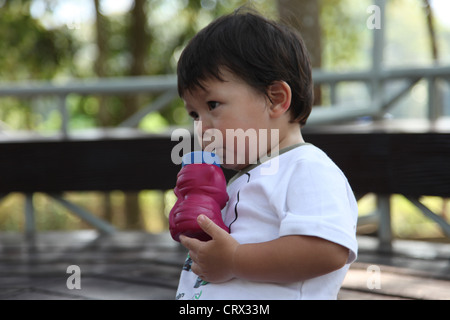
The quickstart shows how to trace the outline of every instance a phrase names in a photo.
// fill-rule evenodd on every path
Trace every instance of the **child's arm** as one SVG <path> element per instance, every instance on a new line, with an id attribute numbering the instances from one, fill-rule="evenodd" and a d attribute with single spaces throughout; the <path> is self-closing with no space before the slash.
<path id="1" fill-rule="evenodd" d="M 200 215 L 198 222 L 202 229 L 212 237 L 212 241 L 204 242 L 182 236 L 180 241 L 189 251 L 190 256 L 193 261 L 192 271 L 201 277 L 204 281 L 215 282 L 224 282 L 235 277 L 253 281 L 278 282 L 289 282 L 300 281 L 323 275 L 336 270 L 344 266 L 348 258 L 349 250 L 339 245 L 317 237 L 299 236 L 287 236 L 274 240 L 261 243 L 240 245 L 236 240 L 206 217 Z"/>

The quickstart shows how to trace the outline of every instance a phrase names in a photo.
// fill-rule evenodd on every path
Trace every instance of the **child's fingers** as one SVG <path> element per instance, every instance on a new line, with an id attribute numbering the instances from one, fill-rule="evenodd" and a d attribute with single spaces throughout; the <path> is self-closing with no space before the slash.
<path id="1" fill-rule="evenodd" d="M 204 231 L 213 239 L 215 239 L 224 233 L 229 234 L 221 228 L 205 215 L 199 215 L 197 219 L 197 221 L 199 225 L 202 229 Z"/>
<path id="2" fill-rule="evenodd" d="M 191 271 L 195 273 L 198 276 L 203 279 L 202 276 L 204 276 L 200 273 L 202 273 L 200 268 L 199 267 L 197 263 L 193 262 L 191 266 Z"/>
<path id="3" fill-rule="evenodd" d="M 192 251 L 196 252 L 201 244 L 202 244 L 202 242 L 194 238 L 190 238 L 186 236 L 182 235 L 180 235 L 180 243 L 186 248 L 190 251 Z"/>

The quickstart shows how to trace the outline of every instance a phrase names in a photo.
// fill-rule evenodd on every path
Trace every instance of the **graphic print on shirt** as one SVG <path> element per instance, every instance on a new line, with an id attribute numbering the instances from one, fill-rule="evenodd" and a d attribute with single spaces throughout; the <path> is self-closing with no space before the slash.
<path id="1" fill-rule="evenodd" d="M 188 254 L 187 258 L 183 266 L 183 270 L 188 271 L 186 272 L 191 272 L 192 260 Z M 199 277 L 198 277 L 193 287 L 196 288 L 200 288 L 198 287 L 206 285 L 210 282 L 204 281 Z"/>

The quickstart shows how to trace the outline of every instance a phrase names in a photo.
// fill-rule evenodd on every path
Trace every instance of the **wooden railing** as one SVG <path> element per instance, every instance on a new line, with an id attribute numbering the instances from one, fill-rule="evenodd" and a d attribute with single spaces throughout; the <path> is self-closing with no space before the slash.
<path id="1" fill-rule="evenodd" d="M 71 190 L 113 190 L 172 189 L 178 169 L 170 160 L 171 150 L 175 143 L 168 135 L 151 135 L 133 130 L 148 113 L 162 109 L 177 97 L 175 75 L 162 76 L 82 80 L 60 83 L 37 82 L 0 84 L 0 97 L 35 98 L 47 95 L 57 96 L 62 121 L 60 131 L 49 137 L 44 137 L 37 132 L 22 136 L 0 127 L 0 199 L 10 192 L 19 191 L 27 194 L 26 201 L 27 231 L 33 233 L 33 217 L 32 194 L 39 191 L 48 192 L 58 201 L 103 232 L 113 232 L 114 228 L 63 199 L 59 193 Z M 450 236 L 449 226 L 444 220 L 419 203 L 420 195 L 431 195 L 450 197 L 450 149 L 449 124 L 445 119 L 444 106 L 448 105 L 449 101 L 436 102 L 436 83 L 440 81 L 448 85 L 450 80 L 450 67 L 435 67 L 397 70 L 371 70 L 362 72 L 330 73 L 315 70 L 313 76 L 316 85 L 329 86 L 331 105 L 327 107 L 315 107 L 304 130 L 306 138 L 326 151 L 347 175 L 355 192 L 361 196 L 369 192 L 378 194 L 378 208 L 373 216 L 379 224 L 380 247 L 389 249 L 392 238 L 389 194 L 402 193 L 425 214 L 439 224 L 446 235 Z M 128 93 L 141 94 L 160 94 L 158 98 L 125 121 L 117 128 L 92 130 L 89 134 L 69 131 L 70 118 L 67 109 L 67 98 L 68 94 L 91 95 L 119 95 Z M 384 115 L 423 78 L 428 84 L 428 117 L 418 122 L 383 121 Z M 367 85 L 371 98 L 359 104 L 348 104 L 338 96 L 336 87 L 345 82 L 361 82 Z M 397 91 L 388 93 L 385 89 L 389 82 L 402 80 L 403 84 Z M 343 121 L 352 125 L 342 126 Z"/>

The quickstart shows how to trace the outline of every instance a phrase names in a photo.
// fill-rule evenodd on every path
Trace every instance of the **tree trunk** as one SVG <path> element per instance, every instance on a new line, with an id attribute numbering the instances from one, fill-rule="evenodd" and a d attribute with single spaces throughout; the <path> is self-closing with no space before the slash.
<path id="1" fill-rule="evenodd" d="M 423 0 L 424 6 L 427 22 L 427 26 L 430 40 L 432 57 L 433 58 L 433 62 L 437 64 L 439 59 L 438 49 L 436 36 L 434 24 L 434 18 L 433 11 L 430 5 L 430 1 L 428 0 Z"/>
<path id="2" fill-rule="evenodd" d="M 147 59 L 148 49 L 150 37 L 147 31 L 147 15 L 145 6 L 147 1 L 143 0 L 135 0 L 134 6 L 131 12 L 131 22 L 129 30 L 130 48 L 131 48 L 132 60 L 130 68 L 129 75 L 133 76 L 146 75 L 146 70 L 145 63 Z M 128 192 L 126 195 L 126 207 L 125 221 L 127 229 L 141 229 L 143 225 L 140 215 L 141 213 L 139 202 L 139 192 Z M 124 106 L 125 110 L 124 115 L 125 119 L 137 112 L 139 108 L 139 97 L 138 95 L 124 97 Z"/>
<path id="3" fill-rule="evenodd" d="M 277 0 L 278 10 L 280 17 L 280 21 L 300 31 L 310 54 L 311 62 L 313 68 L 320 68 L 322 63 L 321 29 L 320 20 L 320 7 L 319 0 Z M 319 105 L 321 102 L 321 95 L 319 87 L 315 87 L 315 105 Z"/>
<path id="4" fill-rule="evenodd" d="M 101 13 L 99 0 L 94 0 L 94 2 L 96 13 L 96 22 L 95 26 L 97 50 L 97 55 L 94 67 L 95 72 L 98 77 L 102 78 L 107 76 L 106 66 L 106 62 L 108 51 L 108 31 L 106 27 L 106 18 Z M 101 127 L 106 127 L 111 125 L 111 118 L 109 115 L 107 108 L 107 97 L 103 96 L 99 96 L 98 99 L 99 106 L 98 125 Z M 109 192 L 103 192 L 103 216 L 106 221 L 112 223 L 113 219 L 113 212 L 111 202 L 111 196 Z"/>
<path id="5" fill-rule="evenodd" d="M 439 65 L 439 57 L 438 42 L 436 36 L 435 26 L 434 21 L 434 13 L 429 0 L 423 0 L 427 23 L 428 33 L 429 33 L 431 52 L 434 65 Z M 443 95 L 437 81 L 435 89 L 436 99 L 435 103 L 439 105 L 435 107 L 438 108 L 440 112 L 443 112 Z M 448 204 L 448 198 L 443 198 L 442 213 L 442 217 L 446 220 L 448 220 L 447 214 Z"/>

